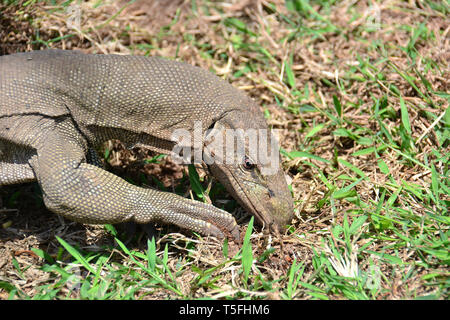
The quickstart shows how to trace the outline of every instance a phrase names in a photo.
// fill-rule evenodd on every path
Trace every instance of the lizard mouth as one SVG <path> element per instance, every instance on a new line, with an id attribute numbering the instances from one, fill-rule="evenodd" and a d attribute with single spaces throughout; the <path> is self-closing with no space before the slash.
<path id="1" fill-rule="evenodd" d="M 211 172 L 223 185 L 238 203 L 252 215 L 255 217 L 257 224 L 267 228 L 271 231 L 281 231 L 283 227 L 289 223 L 293 216 L 293 202 L 290 194 L 287 188 L 281 179 L 281 175 L 273 178 L 268 187 L 258 181 L 253 181 L 249 179 L 243 178 L 241 174 L 232 168 L 225 166 L 210 165 Z"/>
<path id="2" fill-rule="evenodd" d="M 254 216 L 258 224 L 262 225 L 263 227 L 267 227 L 272 228 L 274 224 L 274 221 L 265 208 L 262 206 L 258 209 L 256 204 L 255 206 L 255 201 L 252 201 L 251 198 L 239 181 L 231 170 L 228 170 L 229 174 L 233 177 L 235 183 L 235 187 L 238 187 L 238 190 L 233 190 L 233 194 L 235 195 L 235 199 L 250 213 Z M 254 197 L 255 200 L 260 202 L 262 201 L 261 197 L 257 196 L 259 197 Z"/>

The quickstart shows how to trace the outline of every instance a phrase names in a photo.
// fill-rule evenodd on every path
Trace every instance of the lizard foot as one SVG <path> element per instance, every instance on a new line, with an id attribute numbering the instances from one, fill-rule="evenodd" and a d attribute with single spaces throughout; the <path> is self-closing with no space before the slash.
<path id="1" fill-rule="evenodd" d="M 157 220 L 166 223 L 172 223 L 184 228 L 198 232 L 205 235 L 211 235 L 223 240 L 225 236 L 239 243 L 240 236 L 238 226 L 234 218 L 231 214 L 212 205 L 189 199 L 182 198 L 178 201 L 172 201 L 168 202 L 164 209 L 157 214 Z"/>

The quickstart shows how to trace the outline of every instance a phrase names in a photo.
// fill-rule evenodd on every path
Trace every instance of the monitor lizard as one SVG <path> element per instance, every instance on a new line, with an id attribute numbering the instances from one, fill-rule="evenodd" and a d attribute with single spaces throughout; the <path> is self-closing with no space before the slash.
<path id="1" fill-rule="evenodd" d="M 160 222 L 172 224 L 207 235 L 239 239 L 239 230 L 235 220 L 231 214 L 212 205 L 189 199 L 172 193 L 136 186 L 88 161 L 87 154 L 109 139 L 119 139 L 129 147 L 140 146 L 161 153 L 169 153 L 176 144 L 172 135 L 177 128 L 191 132 L 195 131 L 195 123 L 201 122 L 202 134 L 212 127 L 222 132 L 231 129 L 267 129 L 267 124 L 259 107 L 252 99 L 226 81 L 207 71 L 189 64 L 155 57 L 85 54 L 77 51 L 43 50 L 0 56 L 0 185 L 23 183 L 37 181 L 42 191 L 44 202 L 48 209 L 67 218 L 84 223 L 100 224 L 133 221 L 139 223 Z M 245 155 L 231 163 L 213 163 L 208 165 L 211 174 L 221 182 L 234 198 L 262 224 L 270 230 L 277 230 L 289 223 L 293 215 L 293 200 L 280 164 L 272 174 L 264 174 L 262 164 Z"/>

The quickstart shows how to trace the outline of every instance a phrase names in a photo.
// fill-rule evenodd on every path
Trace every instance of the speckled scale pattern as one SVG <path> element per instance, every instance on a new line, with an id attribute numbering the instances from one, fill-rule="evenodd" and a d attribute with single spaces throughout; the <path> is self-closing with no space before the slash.
<path id="1" fill-rule="evenodd" d="M 176 128 L 192 129 L 194 121 L 202 119 L 204 127 L 208 127 L 228 111 L 244 107 L 247 98 L 227 83 L 207 72 L 189 65 L 157 58 L 111 55 L 88 55 L 69 51 L 49 50 L 23 53 L 0 57 L 0 185 L 25 182 L 37 180 L 42 190 L 45 203 L 50 210 L 74 220 L 86 223 L 113 223 L 133 220 L 140 223 L 155 221 L 173 223 L 185 228 L 220 237 L 230 235 L 237 239 L 239 234 L 235 220 L 230 214 L 213 206 L 184 198 L 174 194 L 137 187 L 102 169 L 86 162 L 86 152 L 111 138 L 119 138 L 127 144 L 143 144 L 156 151 L 165 152 L 172 149 L 171 133 Z"/>

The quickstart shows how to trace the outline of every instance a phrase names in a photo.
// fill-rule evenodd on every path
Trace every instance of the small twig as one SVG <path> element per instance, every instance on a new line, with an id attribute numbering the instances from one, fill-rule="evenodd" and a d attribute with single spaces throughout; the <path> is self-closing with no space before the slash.
<path id="1" fill-rule="evenodd" d="M 418 139 L 416 142 L 416 144 L 420 142 L 425 136 L 426 135 L 433 129 L 442 118 L 445 114 L 446 111 L 444 110 L 439 116 L 425 131 Z"/>

